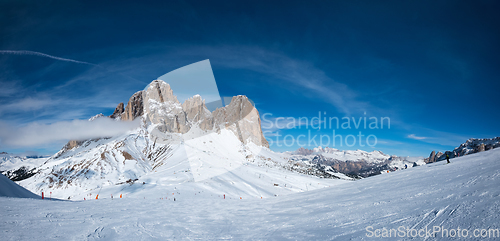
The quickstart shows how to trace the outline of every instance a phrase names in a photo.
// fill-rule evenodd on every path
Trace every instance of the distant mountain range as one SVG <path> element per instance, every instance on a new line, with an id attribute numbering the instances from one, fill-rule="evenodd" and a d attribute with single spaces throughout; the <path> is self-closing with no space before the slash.
<path id="1" fill-rule="evenodd" d="M 388 170 L 392 171 L 398 169 L 402 169 L 406 167 L 410 167 L 423 164 L 423 158 L 419 157 L 402 157 L 384 154 L 380 151 L 376 151 L 368 152 L 360 150 L 352 150 L 344 151 L 333 148 L 325 147 L 319 147 L 312 149 L 300 148 L 293 152 L 287 152 L 289 158 L 294 161 L 315 164 L 320 168 L 320 166 L 327 166 L 332 168 L 335 172 L 339 172 L 354 178 L 368 177 L 374 175 L 376 175 Z"/>

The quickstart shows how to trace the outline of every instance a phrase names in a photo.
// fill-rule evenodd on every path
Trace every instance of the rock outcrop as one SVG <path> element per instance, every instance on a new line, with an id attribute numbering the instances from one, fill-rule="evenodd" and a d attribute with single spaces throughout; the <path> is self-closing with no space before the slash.
<path id="1" fill-rule="evenodd" d="M 186 133 L 190 128 L 189 123 L 187 123 L 186 114 L 183 110 L 181 105 L 170 87 L 170 85 L 160 80 L 155 80 L 149 84 L 144 91 L 143 95 L 144 103 L 144 109 L 147 119 L 153 124 L 161 124 L 161 129 L 167 132 L 178 133 Z"/>
<path id="2" fill-rule="evenodd" d="M 138 117 L 142 116 L 144 112 L 143 97 L 143 91 L 139 91 L 135 93 L 134 93 L 129 100 L 125 109 L 121 116 L 122 121 L 123 120 L 133 120 Z"/>
<path id="3" fill-rule="evenodd" d="M 434 152 L 433 150 L 429 156 L 429 158 L 426 158 L 424 161 L 427 163 L 433 163 L 437 161 L 438 157 L 440 157 L 443 153 L 440 152 L 436 154 L 435 150 Z"/>
<path id="4" fill-rule="evenodd" d="M 216 109 L 212 114 L 216 125 L 222 126 L 230 130 L 244 143 L 252 142 L 258 145 L 268 147 L 269 145 L 267 141 L 264 137 L 261 128 L 261 122 L 259 113 L 246 96 L 240 95 L 232 98 L 230 104 L 224 107 Z"/>
<path id="5" fill-rule="evenodd" d="M 121 118 L 121 116 L 124 111 L 124 103 L 122 102 L 120 103 L 119 103 L 117 107 L 115 109 L 112 115 L 108 116 L 113 119 L 120 120 Z"/>
<path id="6" fill-rule="evenodd" d="M 186 115 L 188 121 L 192 123 L 197 123 L 200 128 L 206 131 L 214 129 L 214 119 L 211 112 L 207 108 L 205 105 L 205 101 L 202 99 L 200 95 L 196 95 L 186 100 L 182 105 L 182 108 Z"/>
<path id="7" fill-rule="evenodd" d="M 264 137 L 261 128 L 261 122 L 259 114 L 257 110 L 246 96 L 237 96 L 233 97 L 229 105 L 216 109 L 213 113 L 208 110 L 201 96 L 196 95 L 188 99 L 181 105 L 170 87 L 170 85 L 161 80 L 153 80 L 146 88 L 143 92 L 143 98 L 144 112 L 149 122 L 160 125 L 158 129 L 164 132 L 177 133 L 185 134 L 195 125 L 203 131 L 215 131 L 224 128 L 231 130 L 237 136 L 241 142 L 245 143 L 252 142 L 258 145 L 268 147 L 268 142 Z M 125 113 L 128 113 L 126 108 Z"/>

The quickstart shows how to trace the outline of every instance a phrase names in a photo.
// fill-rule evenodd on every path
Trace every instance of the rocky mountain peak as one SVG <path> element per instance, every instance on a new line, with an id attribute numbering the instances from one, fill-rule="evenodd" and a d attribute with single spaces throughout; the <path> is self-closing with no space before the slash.
<path id="1" fill-rule="evenodd" d="M 150 100 L 154 100 L 161 103 L 166 102 L 170 102 L 179 103 L 177 97 L 173 94 L 173 90 L 171 88 L 169 84 L 161 80 L 154 80 L 146 87 L 145 92 L 146 98 L 144 99 Z"/>
<path id="2" fill-rule="evenodd" d="M 117 120 L 121 119 L 121 116 L 125 109 L 124 108 L 124 103 L 122 102 L 120 103 L 119 103 L 117 107 L 115 109 L 112 115 L 108 116 L 113 119 L 119 119 Z"/>
<path id="3" fill-rule="evenodd" d="M 143 101 L 143 91 L 138 91 L 131 96 L 124 111 L 121 116 L 122 121 L 123 120 L 133 120 L 138 117 L 142 116 L 144 112 Z"/>
<path id="4" fill-rule="evenodd" d="M 229 105 L 215 110 L 212 114 L 216 124 L 230 130 L 244 143 L 252 142 L 258 145 L 268 147 L 269 145 L 267 141 L 264 137 L 261 128 L 261 122 L 259 113 L 246 96 L 239 95 L 233 97 Z"/>

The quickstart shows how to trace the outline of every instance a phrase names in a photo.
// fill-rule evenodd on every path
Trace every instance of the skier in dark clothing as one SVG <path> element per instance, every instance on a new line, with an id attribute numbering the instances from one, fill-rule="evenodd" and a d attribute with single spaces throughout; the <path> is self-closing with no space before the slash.
<path id="1" fill-rule="evenodd" d="M 447 163 L 450 163 L 449 159 L 449 155 L 447 153 L 446 156 Z"/>

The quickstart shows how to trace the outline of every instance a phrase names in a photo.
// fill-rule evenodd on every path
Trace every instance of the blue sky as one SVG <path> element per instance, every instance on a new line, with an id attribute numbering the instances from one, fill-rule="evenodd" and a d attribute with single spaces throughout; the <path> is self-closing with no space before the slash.
<path id="1" fill-rule="evenodd" d="M 390 117 L 391 129 L 376 130 L 362 129 L 363 135 L 375 135 L 378 141 L 376 146 L 334 146 L 339 149 L 381 150 L 387 154 L 427 156 L 431 150 L 448 150 L 471 138 L 486 138 L 500 135 L 498 103 L 500 50 L 500 28 L 499 3 L 495 1 L 308 1 L 162 1 L 154 2 L 138 1 L 106 3 L 90 1 L 54 1 L 47 4 L 30 1 L 0 1 L 0 123 L 5 128 L 17 128 L 86 119 L 99 113 L 110 115 L 118 103 L 127 101 L 130 96 L 164 73 L 209 58 L 220 96 L 246 95 L 254 101 L 261 115 L 268 113 L 274 117 L 312 118 L 325 111 L 328 117 Z M 65 140 L 49 142 L 35 146 L 9 146 L 0 141 L 0 150 L 14 153 L 31 152 L 50 154 L 61 148 Z M 289 129 L 265 128 L 267 138 L 275 140 L 277 135 L 330 134 L 334 129 L 296 128 Z M 275 145 L 271 148 L 278 151 L 294 150 L 298 145 L 288 147 Z M 360 130 L 337 130 L 336 134 L 357 135 Z"/>

